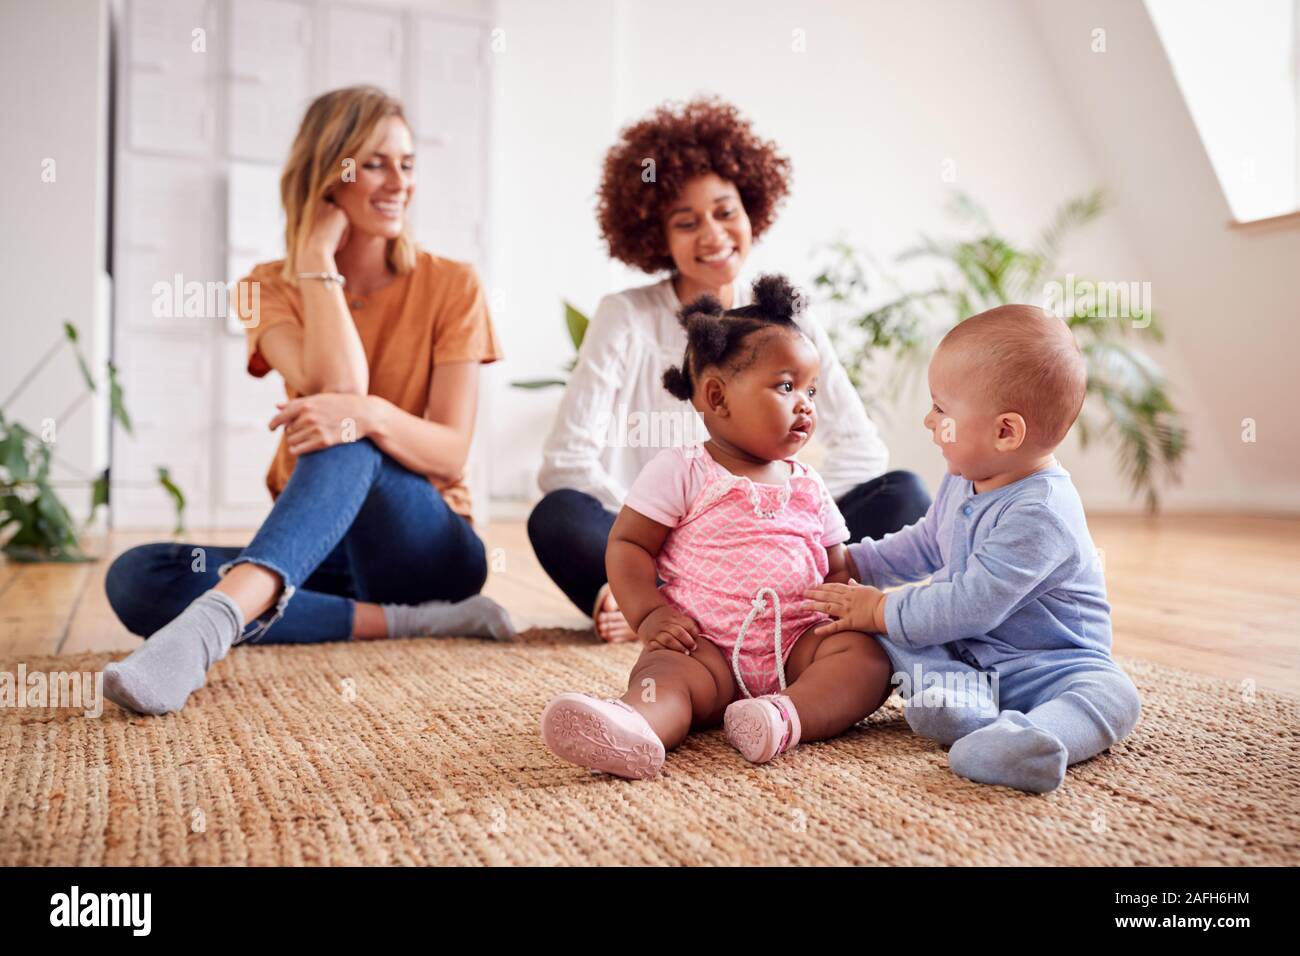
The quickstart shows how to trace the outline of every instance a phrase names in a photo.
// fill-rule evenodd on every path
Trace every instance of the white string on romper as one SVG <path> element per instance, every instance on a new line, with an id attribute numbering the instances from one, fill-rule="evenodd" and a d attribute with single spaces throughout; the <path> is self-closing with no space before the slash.
<path id="1" fill-rule="evenodd" d="M 774 643 L 779 683 L 782 693 L 786 690 L 786 679 L 781 640 L 781 609 L 779 595 L 772 587 L 764 587 L 759 589 L 751 603 L 751 610 L 742 624 L 733 647 L 732 658 L 733 672 L 739 686 L 746 698 L 753 698 L 741 675 L 739 664 L 739 658 L 746 633 L 757 614 L 765 609 L 764 593 L 771 594 L 775 613 L 774 636 Z"/>

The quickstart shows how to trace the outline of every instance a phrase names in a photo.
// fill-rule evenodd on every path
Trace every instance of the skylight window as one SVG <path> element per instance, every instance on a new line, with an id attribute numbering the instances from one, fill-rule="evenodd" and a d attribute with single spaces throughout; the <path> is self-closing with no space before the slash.
<path id="1" fill-rule="evenodd" d="M 1174 74 L 1236 221 L 1247 222 L 1295 212 L 1300 205 L 1300 147 L 1296 131 L 1300 123 L 1300 77 L 1297 70 L 1297 37 L 1300 32 L 1300 0 L 1146 0 L 1146 5 L 1173 68 Z"/>

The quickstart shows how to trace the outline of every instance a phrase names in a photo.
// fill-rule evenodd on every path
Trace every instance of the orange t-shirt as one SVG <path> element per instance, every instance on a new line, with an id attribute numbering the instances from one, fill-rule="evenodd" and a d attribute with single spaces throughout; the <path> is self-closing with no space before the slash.
<path id="1" fill-rule="evenodd" d="M 344 293 L 360 336 L 369 367 L 369 393 L 382 397 L 407 412 L 422 418 L 426 412 L 433 369 L 438 364 L 472 361 L 488 364 L 502 358 L 478 275 L 469 264 L 437 257 L 419 248 L 414 269 L 366 297 L 363 305 L 355 309 L 345 287 Z M 271 369 L 258 347 L 265 330 L 285 321 L 304 325 L 301 290 L 281 277 L 282 260 L 257 265 L 242 282 L 258 281 L 259 320 L 246 330 L 249 374 L 264 377 Z M 275 499 L 289 479 L 296 462 L 283 435 L 267 475 L 267 486 Z M 463 481 L 431 480 L 452 510 L 468 519 L 472 510 L 469 492 Z M 286 385 L 288 398 L 300 397 Z"/>

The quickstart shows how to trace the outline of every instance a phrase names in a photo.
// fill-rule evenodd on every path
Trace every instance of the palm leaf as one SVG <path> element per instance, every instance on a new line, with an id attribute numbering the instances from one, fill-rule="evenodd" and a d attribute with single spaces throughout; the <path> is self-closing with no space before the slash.
<path id="1" fill-rule="evenodd" d="M 985 210 L 966 193 L 962 191 L 958 191 L 950 198 L 947 209 L 950 216 L 956 220 L 972 223 L 987 232 L 993 232 L 993 225 Z"/>
<path id="2" fill-rule="evenodd" d="M 110 361 L 107 366 L 109 379 L 110 393 L 110 405 L 111 417 L 120 423 L 124 430 L 129 434 L 133 434 L 132 423 L 124 403 L 123 391 L 118 378 L 116 366 Z"/>
<path id="3" fill-rule="evenodd" d="M 70 343 L 80 370 L 88 390 L 92 392 L 97 391 L 97 387 L 88 365 L 81 351 L 79 340 L 79 334 L 75 326 L 68 322 L 64 322 L 63 327 L 66 340 Z"/>
<path id="4" fill-rule="evenodd" d="M 998 233 L 985 211 L 964 193 L 955 194 L 949 206 L 952 216 L 975 229 L 975 235 L 951 240 L 924 235 L 897 257 L 896 263 L 933 262 L 940 268 L 935 282 L 925 292 L 913 292 L 893 280 L 897 294 L 887 302 L 862 309 L 852 324 L 863 333 L 856 352 L 844 362 L 860 392 L 869 356 L 883 352 L 899 357 L 920 352 L 917 346 L 933 326 L 943 332 L 970 316 L 1004 303 L 1041 301 L 1047 279 L 1060 275 L 1060 257 L 1069 235 L 1103 215 L 1106 204 L 1102 190 L 1095 190 L 1062 203 L 1032 244 L 1023 247 Z M 1139 329 L 1152 342 L 1162 341 L 1163 329 L 1154 313 L 1144 318 L 1109 310 L 1095 296 L 1093 307 L 1066 318 L 1085 355 L 1089 370 L 1089 399 L 1078 421 L 1080 441 L 1084 446 L 1102 437 L 1112 444 L 1123 476 L 1151 508 L 1158 504 L 1158 487 L 1164 481 L 1175 481 L 1187 448 L 1187 434 L 1158 363 L 1126 341 Z M 841 307 L 850 308 L 865 298 L 870 275 L 853 273 L 851 265 L 863 261 L 846 242 L 829 246 L 833 259 L 814 283 Z M 879 400 L 880 380 L 872 377 L 869 404 Z"/>
<path id="5" fill-rule="evenodd" d="M 571 304 L 565 300 L 564 305 L 566 326 L 575 351 L 580 348 L 590 321 L 587 316 Z"/>
<path id="6" fill-rule="evenodd" d="M 176 513 L 175 534 L 181 534 L 184 529 L 183 520 L 186 501 L 184 494 L 171 478 L 169 469 L 158 465 L 157 472 L 157 479 L 159 483 L 172 499 Z"/>
<path id="7" fill-rule="evenodd" d="M 520 380 L 509 382 L 512 387 L 530 390 L 538 390 L 557 386 L 562 387 L 567 385 L 566 379 L 552 378 L 550 379 Z"/>
<path id="8" fill-rule="evenodd" d="M 105 469 L 92 483 L 90 512 L 85 524 L 90 525 L 94 520 L 99 508 L 108 504 L 109 500 L 109 470 Z"/>
<path id="9" fill-rule="evenodd" d="M 1057 209 L 1047 227 L 1039 235 L 1036 248 L 1037 255 L 1049 266 L 1054 266 L 1061 252 L 1064 241 L 1073 232 L 1099 218 L 1104 212 L 1106 203 L 1103 190 L 1098 188 L 1082 196 L 1069 199 Z"/>

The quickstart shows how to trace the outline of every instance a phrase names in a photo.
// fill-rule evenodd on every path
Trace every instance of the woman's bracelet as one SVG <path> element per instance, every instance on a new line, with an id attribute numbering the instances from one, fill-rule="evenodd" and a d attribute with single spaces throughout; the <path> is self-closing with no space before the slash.
<path id="1" fill-rule="evenodd" d="M 298 272 L 298 279 L 317 279 L 329 282 L 337 282 L 340 288 L 344 288 L 346 283 L 345 277 L 339 273 L 331 272 Z"/>

